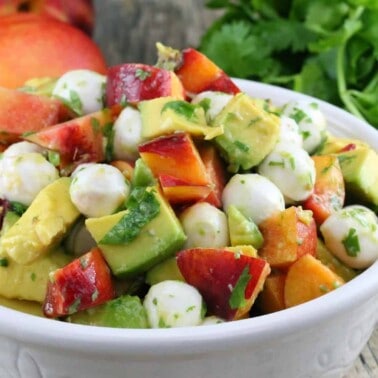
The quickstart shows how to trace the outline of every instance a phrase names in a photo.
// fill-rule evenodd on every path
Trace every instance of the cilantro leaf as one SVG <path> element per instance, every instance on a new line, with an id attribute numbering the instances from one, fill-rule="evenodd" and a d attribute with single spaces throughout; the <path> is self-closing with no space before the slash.
<path id="1" fill-rule="evenodd" d="M 249 271 L 249 267 L 250 266 L 246 265 L 238 279 L 238 280 L 233 290 L 229 300 L 229 304 L 231 309 L 236 309 L 241 308 L 246 304 L 245 293 L 246 288 L 249 282 L 252 277 Z"/>

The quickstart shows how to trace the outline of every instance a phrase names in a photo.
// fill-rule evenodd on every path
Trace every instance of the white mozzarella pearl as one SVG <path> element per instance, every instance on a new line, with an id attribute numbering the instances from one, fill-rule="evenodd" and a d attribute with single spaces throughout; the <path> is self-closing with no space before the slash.
<path id="1" fill-rule="evenodd" d="M 313 153 L 320 145 L 325 137 L 326 127 L 326 119 L 316 102 L 307 100 L 301 100 L 288 103 L 283 109 L 283 114 L 293 119 L 297 122 L 303 141 L 303 148 L 309 153 Z"/>
<path id="2" fill-rule="evenodd" d="M 106 80 L 106 76 L 100 74 L 86 69 L 70 70 L 62 75 L 57 81 L 53 90 L 53 96 L 60 99 L 79 115 L 89 114 L 101 110 L 103 107 L 103 99 Z"/>
<path id="3" fill-rule="evenodd" d="M 298 201 L 302 201 L 308 198 L 312 193 L 315 181 L 316 172 L 314 162 L 306 151 L 294 144 L 284 143 L 278 143 L 271 153 L 265 158 L 258 168 L 258 172 L 262 175 L 270 179 L 280 190 L 286 198 L 288 203 Z"/>
<path id="4" fill-rule="evenodd" d="M 22 155 L 28 153 L 43 153 L 44 149 L 36 144 L 26 141 L 22 141 L 13 144 L 8 147 L 3 153 L 3 157 L 17 156 Z"/>
<path id="5" fill-rule="evenodd" d="M 303 140 L 299 130 L 299 127 L 295 120 L 289 117 L 283 115 L 283 116 L 280 117 L 280 134 L 278 139 L 278 143 L 279 142 L 294 144 L 300 147 L 303 147 Z"/>
<path id="6" fill-rule="evenodd" d="M 125 107 L 120 114 L 114 124 L 114 148 L 113 150 L 115 158 L 125 160 L 135 160 L 139 157 L 138 146 L 142 141 L 142 122 L 140 112 L 132 107 Z"/>
<path id="7" fill-rule="evenodd" d="M 368 267 L 374 263 L 378 258 L 378 221 L 376 216 L 373 211 L 363 206 L 357 205 L 352 205 L 344 208 L 334 213 L 328 217 L 320 227 L 326 246 L 333 254 L 350 267 L 358 269 L 363 269 Z"/>
<path id="8" fill-rule="evenodd" d="M 128 196 L 130 191 L 129 185 L 127 184 L 123 175 L 118 169 L 112 166 L 104 164 L 84 164 L 79 166 L 75 169 L 70 187 L 70 195 L 72 201 L 80 212 L 87 217 L 99 217 L 111 214 L 123 203 Z"/>
<path id="9" fill-rule="evenodd" d="M 275 213 L 284 210 L 285 206 L 284 199 L 282 194 L 275 184 L 271 182 L 268 178 L 258 174 L 247 173 L 247 174 L 235 174 L 226 185 L 223 192 L 222 198 L 224 209 L 227 213 L 228 206 L 233 205 L 245 216 L 250 218 L 258 225 L 263 221 L 271 216 Z"/>
<path id="10" fill-rule="evenodd" d="M 194 326 L 198 325 L 202 322 L 203 304 L 202 297 L 196 288 L 184 282 L 170 280 L 166 280 L 152 286 L 145 297 L 143 305 L 146 311 L 149 322 L 151 328 L 164 328 L 177 327 Z"/>
<path id="11" fill-rule="evenodd" d="M 196 203 L 185 210 L 180 216 L 180 220 L 187 238 L 184 248 L 207 247 L 211 247 L 215 248 L 220 247 L 224 247 L 229 245 L 229 234 L 227 218 L 224 212 L 206 202 Z"/>
<path id="12" fill-rule="evenodd" d="M 203 101 L 207 103 L 207 107 L 206 112 L 207 117 L 210 122 L 217 116 L 233 97 L 232 95 L 226 93 L 214 91 L 205 91 L 198 94 L 192 99 L 192 103 L 197 104 Z"/>
<path id="13" fill-rule="evenodd" d="M 8 200 L 22 203 L 27 206 L 30 205 L 39 192 L 46 186 L 59 178 L 59 172 L 41 153 L 25 153 L 21 155 L 4 157 L 0 164 L 0 192 L 3 197 Z"/>

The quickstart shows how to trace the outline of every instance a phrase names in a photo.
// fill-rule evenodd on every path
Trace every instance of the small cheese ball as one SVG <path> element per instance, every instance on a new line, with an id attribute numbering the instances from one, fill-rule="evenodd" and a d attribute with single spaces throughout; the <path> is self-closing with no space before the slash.
<path id="1" fill-rule="evenodd" d="M 4 157 L 17 156 L 22 155 L 28 153 L 43 153 L 44 149 L 38 145 L 34 143 L 26 141 L 22 141 L 13 144 L 8 147 L 7 148 L 3 153 L 3 159 Z"/>
<path id="2" fill-rule="evenodd" d="M 114 142 L 113 151 L 115 159 L 128 160 L 135 160 L 139 157 L 138 146 L 142 141 L 142 122 L 140 112 L 132 107 L 129 106 L 124 108 L 114 123 Z"/>
<path id="3" fill-rule="evenodd" d="M 227 219 L 225 213 L 214 206 L 206 202 L 199 202 L 189 207 L 181 214 L 180 219 L 184 231 L 187 237 L 184 248 L 207 247 L 211 247 L 215 248 L 220 247 L 224 247 L 229 245 L 229 233 Z"/>
<path id="4" fill-rule="evenodd" d="M 326 119 L 316 102 L 307 100 L 288 102 L 283 109 L 282 115 L 284 115 L 294 119 L 297 123 L 303 140 L 303 148 L 310 154 L 314 152 L 321 144 L 325 137 L 326 129 Z"/>
<path id="5" fill-rule="evenodd" d="M 114 213 L 126 199 L 130 193 L 130 188 L 123 175 L 118 169 L 110 165 L 97 163 L 79 165 L 72 174 L 72 181 L 70 187 L 70 196 L 73 203 L 82 214 L 87 217 L 100 217 Z"/>
<path id="6" fill-rule="evenodd" d="M 299 127 L 295 120 L 291 118 L 284 115 L 283 114 L 280 118 L 280 132 L 278 140 L 278 142 L 288 143 L 290 144 L 294 144 L 300 147 L 303 147 L 303 140 L 299 130 Z"/>
<path id="7" fill-rule="evenodd" d="M 80 116 L 92 113 L 101 110 L 103 107 L 104 90 L 107 77 L 94 71 L 83 69 L 69 71 L 62 75 L 55 84 L 52 95 L 61 100 Z"/>
<path id="8" fill-rule="evenodd" d="M 257 225 L 277 212 L 283 211 L 285 207 L 284 197 L 276 185 L 267 178 L 258 174 L 248 173 L 246 174 L 237 174 L 233 176 L 225 186 L 222 196 L 223 205 L 226 212 L 229 206 L 234 205 L 243 215 L 252 219 Z"/>
<path id="9" fill-rule="evenodd" d="M 262 175 L 270 179 L 280 190 L 283 194 L 287 203 L 306 200 L 313 191 L 315 180 L 316 171 L 314 162 L 306 151 L 294 144 L 284 143 L 278 143 L 271 153 L 265 158 L 258 168 L 258 172 Z"/>
<path id="10" fill-rule="evenodd" d="M 215 91 L 205 91 L 198 94 L 192 99 L 192 103 L 197 104 L 202 103 L 206 111 L 206 115 L 210 123 L 216 116 L 217 116 L 233 97 L 233 95 L 221 92 Z"/>
<path id="11" fill-rule="evenodd" d="M 21 155 L 3 157 L 0 163 L 0 195 L 7 200 L 12 201 L 19 202 L 28 207 L 37 195 L 43 188 L 59 178 L 59 172 L 42 154 L 33 152 L 31 153 L 25 153 Z"/>
<path id="12" fill-rule="evenodd" d="M 151 328 L 168 328 L 175 327 L 196 326 L 201 324 L 203 311 L 203 300 L 201 295 L 196 288 L 184 282 L 171 280 L 167 280 L 151 286 L 144 300 L 143 304 L 146 311 L 149 324 Z"/>
<path id="13" fill-rule="evenodd" d="M 350 205 L 334 213 L 327 218 L 321 226 L 320 230 L 325 242 L 326 248 L 349 267 L 357 269 L 363 269 L 368 267 L 374 263 L 378 258 L 378 219 L 374 212 L 364 206 L 358 205 Z"/>

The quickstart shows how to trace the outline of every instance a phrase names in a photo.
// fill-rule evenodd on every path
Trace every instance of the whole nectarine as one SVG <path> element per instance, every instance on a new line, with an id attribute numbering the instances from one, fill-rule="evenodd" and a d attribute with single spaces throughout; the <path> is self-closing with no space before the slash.
<path id="1" fill-rule="evenodd" d="M 8 16 L 0 17 L 0 86 L 11 88 L 21 87 L 26 80 L 37 77 L 57 77 L 70 70 L 82 68 L 102 73 L 106 73 L 106 64 L 103 56 L 97 45 L 84 33 L 78 29 L 66 23 L 51 19 L 46 17 L 28 13 L 21 13 Z"/>

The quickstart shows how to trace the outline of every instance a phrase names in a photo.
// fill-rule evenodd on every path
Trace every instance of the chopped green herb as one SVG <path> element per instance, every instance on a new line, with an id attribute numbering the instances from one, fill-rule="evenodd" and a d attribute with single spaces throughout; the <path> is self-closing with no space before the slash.
<path id="1" fill-rule="evenodd" d="M 275 166 L 284 168 L 285 166 L 285 165 L 284 161 L 269 161 L 268 166 Z"/>
<path id="2" fill-rule="evenodd" d="M 136 187 L 131 193 L 126 205 L 127 209 L 126 213 L 124 215 L 114 227 L 110 229 L 100 241 L 100 244 L 122 244 L 124 245 L 129 243 L 135 239 L 139 234 L 142 228 L 158 215 L 160 210 L 160 204 L 156 198 L 154 193 L 149 191 L 143 187 Z"/>
<path id="3" fill-rule="evenodd" d="M 240 141 L 235 141 L 234 144 L 236 148 L 244 152 L 248 152 L 250 149 L 250 147 L 244 143 L 243 143 Z"/>
<path id="4" fill-rule="evenodd" d="M 91 301 L 94 302 L 98 299 L 99 293 L 99 292 L 96 288 L 95 290 L 92 294 L 91 297 Z"/>
<path id="5" fill-rule="evenodd" d="M 36 131 L 28 131 L 23 133 L 20 135 L 24 138 L 25 138 L 32 135 L 36 133 Z"/>
<path id="6" fill-rule="evenodd" d="M 31 279 L 34 283 L 36 279 L 36 273 L 32 272 L 30 276 Z"/>
<path id="7" fill-rule="evenodd" d="M 322 293 L 326 293 L 330 291 L 327 285 L 323 284 L 322 283 L 319 287 L 319 289 Z"/>
<path id="8" fill-rule="evenodd" d="M 211 102 L 212 101 L 208 98 L 205 98 L 201 100 L 198 104 L 200 106 L 204 109 L 205 113 L 207 113 L 210 108 Z"/>
<path id="9" fill-rule="evenodd" d="M 28 206 L 25 205 L 19 202 L 13 201 L 10 203 L 10 207 L 12 211 L 16 213 L 16 214 L 20 216 L 27 210 Z"/>
<path id="10" fill-rule="evenodd" d="M 81 302 L 81 298 L 79 297 L 77 298 L 76 298 L 74 302 L 69 306 L 68 310 L 68 314 L 72 314 L 77 312 L 80 306 Z"/>
<path id="11" fill-rule="evenodd" d="M 312 134 L 308 131 L 300 131 L 300 133 L 303 139 L 304 140 L 308 139 L 311 135 Z"/>
<path id="12" fill-rule="evenodd" d="M 342 241 L 343 244 L 348 255 L 352 257 L 356 257 L 360 251 L 360 247 L 359 240 L 356 229 L 355 228 L 351 228 L 346 236 Z"/>
<path id="13" fill-rule="evenodd" d="M 49 150 L 48 153 L 47 157 L 49 162 L 56 167 L 58 167 L 60 164 L 60 156 L 59 152 L 51 150 Z"/>
<path id="14" fill-rule="evenodd" d="M 123 94 L 120 101 L 120 104 L 122 108 L 125 108 L 128 104 L 127 96 L 124 94 Z"/>
<path id="15" fill-rule="evenodd" d="M 96 134 L 101 131 L 101 127 L 100 123 L 98 119 L 94 117 L 91 117 L 90 122 L 91 126 L 93 130 L 94 134 Z"/>
<path id="16" fill-rule="evenodd" d="M 159 317 L 159 322 L 158 324 L 159 328 L 171 328 L 165 321 L 164 319 L 160 318 Z"/>
<path id="17" fill-rule="evenodd" d="M 146 80 L 147 78 L 151 76 L 151 72 L 138 68 L 137 68 L 135 73 L 135 77 L 141 80 L 142 81 Z"/>
<path id="18" fill-rule="evenodd" d="M 158 301 L 156 297 L 155 296 L 152 301 L 152 302 L 156 307 L 158 303 Z"/>
<path id="19" fill-rule="evenodd" d="M 69 99 L 69 104 L 68 104 L 73 111 L 79 115 L 82 115 L 83 113 L 83 105 L 81 100 L 80 97 L 76 91 L 72 90 L 70 90 L 69 93 L 70 101 Z"/>
<path id="20" fill-rule="evenodd" d="M 229 304 L 231 309 L 236 309 L 240 308 L 244 306 L 246 302 L 245 297 L 245 291 L 249 281 L 250 281 L 251 277 L 252 277 L 249 271 L 249 266 L 247 265 L 243 270 L 235 286 L 232 291 L 232 293 L 229 300 Z"/>
<path id="21" fill-rule="evenodd" d="M 307 118 L 308 118 L 308 116 L 303 110 L 296 108 L 295 108 L 293 112 L 293 113 L 290 114 L 291 119 L 292 117 L 299 125 L 299 123 Z"/>
<path id="22" fill-rule="evenodd" d="M 187 313 L 192 311 L 197 307 L 194 305 L 190 306 L 186 309 L 186 311 Z"/>
<path id="23" fill-rule="evenodd" d="M 163 107 L 160 113 L 164 113 L 166 110 L 170 109 L 189 120 L 195 121 L 197 118 L 196 110 L 200 107 L 195 104 L 192 104 L 185 101 L 179 100 L 175 100 L 177 101 L 171 101 L 166 103 Z"/>
<path id="24" fill-rule="evenodd" d="M 114 150 L 114 141 L 115 131 L 113 125 L 113 123 L 109 123 L 104 126 L 103 130 L 103 134 L 106 139 L 105 150 L 105 160 L 110 162 L 113 158 Z"/>
<path id="25" fill-rule="evenodd" d="M 3 257 L 1 258 L 0 259 L 0 267 L 7 267 L 9 266 L 9 262 L 7 258 Z"/>

